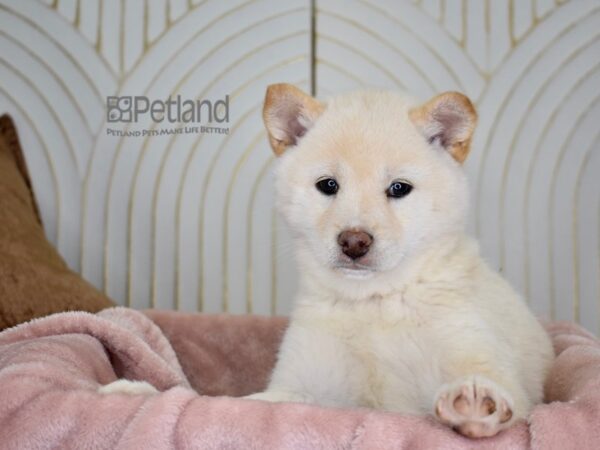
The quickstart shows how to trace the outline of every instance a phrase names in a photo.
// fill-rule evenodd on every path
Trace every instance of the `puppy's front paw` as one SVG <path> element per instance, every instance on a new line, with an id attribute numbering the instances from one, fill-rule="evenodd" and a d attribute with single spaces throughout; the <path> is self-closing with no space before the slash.
<path id="1" fill-rule="evenodd" d="M 461 434 L 473 438 L 486 437 L 495 435 L 502 429 L 507 427 L 513 417 L 513 403 L 510 395 L 494 382 L 484 377 L 478 376 L 472 376 L 443 386 L 435 402 L 435 415 L 441 422 L 450 426 Z"/>
<path id="2" fill-rule="evenodd" d="M 144 381 L 132 381 L 124 379 L 120 379 L 109 384 L 100 386 L 97 392 L 101 394 L 105 394 L 120 393 L 134 395 L 154 394 L 159 392 L 154 386 Z"/>

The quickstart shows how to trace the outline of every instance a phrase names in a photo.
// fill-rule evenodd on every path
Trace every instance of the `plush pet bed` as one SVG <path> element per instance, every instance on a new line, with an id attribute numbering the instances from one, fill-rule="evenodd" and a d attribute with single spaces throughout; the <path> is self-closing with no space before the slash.
<path id="1" fill-rule="evenodd" d="M 101 449 L 202 449 L 225 448 L 256 449 L 387 449 L 596 449 L 600 448 L 600 343 L 590 334 L 574 324 L 553 324 L 548 326 L 558 356 L 546 385 L 547 404 L 536 407 L 527 424 L 523 421 L 494 437 L 474 441 L 459 435 L 429 418 L 414 417 L 365 409 L 337 409 L 299 404 L 274 404 L 235 398 L 265 388 L 286 323 L 284 319 L 247 316 L 217 316 L 150 311 L 145 314 L 124 308 L 111 308 L 98 313 L 66 312 L 31 321 L 0 333 L 0 447 L 4 449 L 88 448 Z M 148 381 L 162 392 L 156 394 L 98 394 L 98 388 L 119 378 Z"/>

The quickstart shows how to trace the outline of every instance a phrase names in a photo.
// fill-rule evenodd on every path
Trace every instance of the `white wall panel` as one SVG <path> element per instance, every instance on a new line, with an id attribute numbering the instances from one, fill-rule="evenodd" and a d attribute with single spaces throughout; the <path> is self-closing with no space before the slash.
<path id="1" fill-rule="evenodd" d="M 0 106 L 15 117 L 27 155 L 48 236 L 73 268 L 122 304 L 141 308 L 150 307 L 271 314 L 288 312 L 294 286 L 294 262 L 280 261 L 280 248 L 290 247 L 273 210 L 271 170 L 273 160 L 259 115 L 266 85 L 283 80 L 308 88 L 310 77 L 310 10 L 308 1 L 127 1 L 0 1 Z M 230 95 L 230 135 L 191 134 L 145 138 L 106 136 L 107 127 L 128 130 L 161 127 L 148 121 L 135 124 L 105 124 L 105 97 L 109 95 L 145 95 L 154 100 L 179 94 L 184 98 L 217 100 Z"/>
<path id="2" fill-rule="evenodd" d="M 310 0 L 193 0 L 0 0 L 0 110 L 12 114 L 19 128 L 48 236 L 73 268 L 122 304 L 134 306 L 267 314 L 288 312 L 297 281 L 288 232 L 273 210 L 272 157 L 259 115 L 266 85 L 287 80 L 309 90 L 314 81 L 319 97 L 363 87 L 403 88 L 424 99 L 444 90 L 462 90 L 478 105 L 480 121 L 471 156 L 466 165 L 473 189 L 471 231 L 481 239 L 484 255 L 520 289 L 537 312 L 558 318 L 579 320 L 594 331 L 600 330 L 600 197 L 599 168 L 600 4 L 593 0 L 317 0 L 312 11 Z M 144 95 L 156 100 L 179 94 L 184 98 L 215 99 L 230 95 L 230 135 L 193 134 L 140 138 L 106 136 L 106 95 Z M 121 130 L 158 127 L 148 120 L 136 125 L 120 123 Z M 311 38 L 316 41 L 316 52 L 311 55 Z M 311 30 L 311 14 L 317 23 Z"/>

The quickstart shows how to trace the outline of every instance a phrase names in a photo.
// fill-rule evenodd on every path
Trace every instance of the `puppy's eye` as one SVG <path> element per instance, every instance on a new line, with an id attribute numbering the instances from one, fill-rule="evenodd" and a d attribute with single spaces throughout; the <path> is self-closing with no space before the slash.
<path id="1" fill-rule="evenodd" d="M 339 186 L 336 180 L 332 178 L 324 178 L 326 179 L 319 180 L 316 184 L 316 188 L 321 192 L 326 195 L 330 196 L 336 194 L 339 188 Z"/>
<path id="2" fill-rule="evenodd" d="M 393 198 L 401 198 L 406 196 L 413 190 L 413 186 L 405 182 L 399 181 L 394 181 L 390 186 L 386 192 L 387 196 Z"/>

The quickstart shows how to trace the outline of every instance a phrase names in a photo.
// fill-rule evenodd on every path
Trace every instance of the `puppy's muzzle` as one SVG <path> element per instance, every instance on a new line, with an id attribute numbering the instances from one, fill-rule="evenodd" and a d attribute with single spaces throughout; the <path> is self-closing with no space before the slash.
<path id="1" fill-rule="evenodd" d="M 367 254 L 373 241 L 373 236 L 363 230 L 349 229 L 340 233 L 337 240 L 342 252 L 353 260 L 357 259 Z"/>

